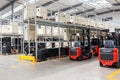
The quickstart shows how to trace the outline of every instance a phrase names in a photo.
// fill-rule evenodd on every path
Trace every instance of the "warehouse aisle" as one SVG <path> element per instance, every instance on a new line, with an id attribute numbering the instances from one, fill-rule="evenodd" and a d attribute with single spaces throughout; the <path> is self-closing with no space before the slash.
<path id="1" fill-rule="evenodd" d="M 18 59 L 18 55 L 10 56 L 0 56 L 0 80 L 113 80 L 105 78 L 110 74 L 119 80 L 120 80 L 119 74 L 120 76 L 120 71 L 116 74 L 114 73 L 112 73 L 118 69 L 113 68 L 99 67 L 99 65 L 97 59 L 98 58 L 90 59 L 92 60 L 78 61 L 71 61 L 67 58 L 63 58 L 59 60 L 51 60 L 34 64 L 31 63 L 26 61 L 20 62 Z"/>

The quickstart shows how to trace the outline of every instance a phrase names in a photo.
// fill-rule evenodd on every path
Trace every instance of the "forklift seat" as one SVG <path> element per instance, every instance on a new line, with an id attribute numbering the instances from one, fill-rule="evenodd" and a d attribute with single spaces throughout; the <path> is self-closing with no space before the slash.
<path id="1" fill-rule="evenodd" d="M 104 47 L 107 48 L 115 48 L 114 41 L 110 40 L 106 40 L 104 43 Z"/>
<path id="2" fill-rule="evenodd" d="M 76 41 L 74 45 L 74 47 L 80 47 L 81 45 L 82 44 L 78 41 Z"/>

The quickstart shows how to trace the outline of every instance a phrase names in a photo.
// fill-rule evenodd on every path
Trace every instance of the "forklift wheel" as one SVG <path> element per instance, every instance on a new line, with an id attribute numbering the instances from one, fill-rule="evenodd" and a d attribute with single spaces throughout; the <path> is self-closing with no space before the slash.
<path id="1" fill-rule="evenodd" d="M 93 58 L 92 57 L 92 54 L 89 54 L 89 59 Z"/>
<path id="2" fill-rule="evenodd" d="M 96 52 L 94 56 L 98 56 L 98 52 L 97 54 Z"/>
<path id="3" fill-rule="evenodd" d="M 82 61 L 83 60 L 83 56 L 81 56 L 77 58 L 77 60 Z"/>
<path id="4" fill-rule="evenodd" d="M 103 67 L 103 65 L 100 61 L 99 63 L 100 67 Z"/>
<path id="5" fill-rule="evenodd" d="M 74 60 L 73 59 L 69 57 L 70 60 Z"/>
<path id="6" fill-rule="evenodd" d="M 118 68 L 119 70 L 120 66 L 120 61 L 119 61 L 116 66 L 116 68 Z"/>

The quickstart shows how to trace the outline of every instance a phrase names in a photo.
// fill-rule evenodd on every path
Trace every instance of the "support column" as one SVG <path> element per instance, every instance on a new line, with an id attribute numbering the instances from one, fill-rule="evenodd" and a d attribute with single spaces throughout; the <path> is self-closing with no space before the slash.
<path id="1" fill-rule="evenodd" d="M 14 15 L 14 4 L 11 0 L 10 4 L 11 2 L 11 9 L 12 13 L 11 16 L 11 20 L 13 23 Z"/>

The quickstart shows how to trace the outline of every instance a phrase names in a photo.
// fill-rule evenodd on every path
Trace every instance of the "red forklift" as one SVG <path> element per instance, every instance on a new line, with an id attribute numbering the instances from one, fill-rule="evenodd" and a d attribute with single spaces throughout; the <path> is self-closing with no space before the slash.
<path id="1" fill-rule="evenodd" d="M 110 67 L 114 66 L 118 68 L 120 68 L 120 54 L 119 56 L 120 50 L 120 34 L 117 32 L 113 32 L 115 33 L 110 33 L 106 35 L 106 40 L 104 42 L 104 47 L 99 49 L 99 53 L 98 57 L 99 63 L 101 67 L 105 66 L 109 66 Z"/>
<path id="2" fill-rule="evenodd" d="M 72 60 L 81 60 L 79 61 L 86 59 L 90 59 L 92 56 L 90 49 L 90 31 L 88 28 L 87 30 L 84 30 L 82 31 L 82 35 L 76 34 L 72 34 L 70 38 L 71 47 L 69 49 L 69 58 Z M 72 42 L 74 42 L 74 43 L 72 46 Z"/>

